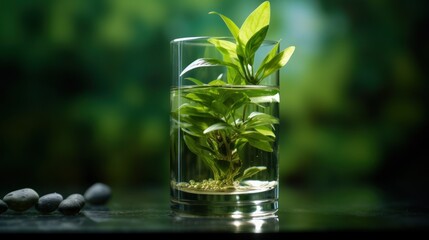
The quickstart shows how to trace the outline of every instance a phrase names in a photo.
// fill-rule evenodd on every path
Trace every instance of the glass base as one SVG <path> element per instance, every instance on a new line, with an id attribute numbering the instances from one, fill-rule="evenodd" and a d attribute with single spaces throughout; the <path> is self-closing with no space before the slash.
<path id="1" fill-rule="evenodd" d="M 219 231 L 227 233 L 231 232 L 236 233 L 274 233 L 279 231 L 279 220 L 278 216 L 274 216 L 254 217 L 246 219 L 220 218 L 205 218 L 197 217 L 199 218 L 194 218 L 175 216 L 172 219 L 172 223 L 175 228 L 178 232 L 219 232 Z"/>
<path id="2" fill-rule="evenodd" d="M 278 187 L 273 188 L 265 191 L 246 193 L 239 192 L 235 194 L 231 193 L 226 194 L 224 193 L 215 194 L 212 192 L 209 194 L 202 192 L 198 193 L 194 191 L 192 192 L 183 191 L 175 188 L 172 189 L 171 208 L 174 215 L 181 217 L 207 217 L 240 219 L 262 217 L 271 217 L 275 215 L 278 209 Z"/>

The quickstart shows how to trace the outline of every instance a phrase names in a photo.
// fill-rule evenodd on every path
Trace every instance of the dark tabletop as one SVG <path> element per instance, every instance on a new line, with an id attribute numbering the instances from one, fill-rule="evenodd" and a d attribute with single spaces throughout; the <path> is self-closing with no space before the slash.
<path id="1" fill-rule="evenodd" d="M 169 189 L 135 190 L 123 190 L 113 189 L 113 196 L 111 200 L 106 206 L 96 207 L 86 206 L 78 216 L 64 216 L 57 211 L 51 214 L 43 215 L 32 209 L 20 214 L 10 210 L 0 215 L 0 233 L 33 232 L 47 233 L 77 232 L 82 233 L 90 232 L 145 233 L 204 232 L 210 231 L 221 232 L 269 233 L 295 231 L 365 230 L 388 230 L 429 229 L 428 205 L 417 203 L 403 199 L 399 200 L 385 195 L 377 189 L 367 187 L 345 187 L 340 189 L 317 191 L 294 191 L 283 187 L 280 191 L 279 213 L 275 217 L 264 219 L 240 220 L 214 219 L 185 219 L 172 216 L 169 209 Z"/>

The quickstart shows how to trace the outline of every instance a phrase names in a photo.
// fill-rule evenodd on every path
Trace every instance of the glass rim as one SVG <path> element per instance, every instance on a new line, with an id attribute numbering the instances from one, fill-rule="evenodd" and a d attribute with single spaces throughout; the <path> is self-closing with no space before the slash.
<path id="1" fill-rule="evenodd" d="M 170 43 L 170 44 L 174 44 L 183 43 L 191 45 L 198 45 L 205 44 L 209 45 L 210 43 L 206 41 L 211 38 L 229 40 L 231 40 L 231 42 L 235 42 L 235 40 L 233 37 L 223 36 L 215 37 L 217 36 L 196 36 L 192 37 L 184 37 L 173 39 Z M 269 39 L 265 39 L 263 42 L 263 45 L 274 45 L 280 42 L 278 41 L 277 41 Z"/>

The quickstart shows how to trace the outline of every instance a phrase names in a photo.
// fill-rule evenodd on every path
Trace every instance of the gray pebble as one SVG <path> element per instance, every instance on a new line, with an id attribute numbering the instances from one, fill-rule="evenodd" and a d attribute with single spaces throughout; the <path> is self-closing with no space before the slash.
<path id="1" fill-rule="evenodd" d="M 74 215 L 78 214 L 85 204 L 85 201 L 83 196 L 79 194 L 73 194 L 69 196 L 66 199 L 61 202 L 58 208 L 58 211 L 65 215 Z"/>
<path id="2" fill-rule="evenodd" d="M 82 208 L 85 206 L 85 198 L 80 194 L 73 194 L 69 196 L 66 198 L 72 199 L 76 199 L 78 201 Z"/>
<path id="3" fill-rule="evenodd" d="M 37 210 L 42 213 L 49 213 L 54 211 L 58 208 L 59 204 L 63 201 L 63 196 L 57 193 L 50 193 L 52 194 L 47 194 L 39 198 L 39 199 L 35 207 L 36 209 Z"/>
<path id="4" fill-rule="evenodd" d="M 8 207 L 8 206 L 4 201 L 0 199 L 0 214 L 1 214 L 6 211 L 7 211 Z"/>
<path id="5" fill-rule="evenodd" d="M 37 202 L 39 198 L 39 196 L 35 190 L 28 188 L 24 188 L 26 189 L 22 189 L 14 191 L 9 193 L 4 196 L 3 201 L 7 204 L 9 208 L 15 211 L 21 212 L 25 211 L 34 206 Z"/>
<path id="6" fill-rule="evenodd" d="M 111 196 L 111 191 L 110 187 L 105 184 L 101 183 L 96 183 L 94 184 L 88 188 L 84 195 L 87 202 L 94 205 L 102 205 L 107 203 Z"/>

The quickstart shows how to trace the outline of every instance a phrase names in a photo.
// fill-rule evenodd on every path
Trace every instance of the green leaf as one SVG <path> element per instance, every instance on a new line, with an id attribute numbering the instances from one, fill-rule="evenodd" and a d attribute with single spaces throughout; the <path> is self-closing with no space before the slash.
<path id="1" fill-rule="evenodd" d="M 239 136 L 246 138 L 248 140 L 254 140 L 268 142 L 273 142 L 274 140 L 274 139 L 268 136 L 266 136 L 256 131 L 246 131 L 240 134 L 242 135 Z"/>
<path id="2" fill-rule="evenodd" d="M 247 143 L 248 143 L 247 139 L 243 138 L 238 138 L 235 143 L 235 147 L 240 151 L 242 151 L 244 148 L 246 144 Z"/>
<path id="3" fill-rule="evenodd" d="M 195 93 L 190 93 L 185 95 L 184 97 L 187 99 L 199 104 L 203 105 L 203 106 L 208 108 L 210 107 L 213 100 L 216 99 L 217 96 L 214 94 L 206 94 L 194 92 Z M 207 109 L 201 109 L 201 111 L 207 112 Z M 201 92 L 203 92 L 202 90 Z"/>
<path id="4" fill-rule="evenodd" d="M 239 71 L 238 73 L 235 69 L 227 69 L 229 70 L 227 76 L 227 80 L 228 84 L 235 85 L 244 85 L 245 83 L 244 78 L 240 75 Z"/>
<path id="5" fill-rule="evenodd" d="M 222 18 L 222 19 L 228 28 L 232 35 L 236 40 L 238 39 L 239 29 L 237 25 L 229 18 L 219 13 L 212 11 L 213 12 L 209 12 L 209 14 L 215 14 Z"/>
<path id="6" fill-rule="evenodd" d="M 210 106 L 210 109 L 214 112 L 223 116 L 228 113 L 228 107 L 224 105 L 222 101 L 217 99 L 215 100 L 213 100 Z"/>
<path id="7" fill-rule="evenodd" d="M 265 136 L 271 137 L 275 138 L 276 137 L 274 133 L 270 127 L 263 126 L 259 126 L 259 127 L 254 128 L 257 132 L 263 134 Z"/>
<path id="8" fill-rule="evenodd" d="M 203 153 L 203 149 L 201 145 L 196 142 L 193 138 L 187 135 L 184 135 L 183 137 L 185 142 L 187 146 L 191 152 L 197 155 L 201 155 Z"/>
<path id="9" fill-rule="evenodd" d="M 246 44 L 239 40 L 238 41 L 236 49 L 236 53 L 239 60 L 239 62 L 241 65 L 245 65 L 246 56 L 245 52 L 245 48 Z"/>
<path id="10" fill-rule="evenodd" d="M 247 43 L 245 49 L 245 53 L 247 60 L 248 63 L 252 65 L 253 65 L 253 62 L 254 56 L 256 52 L 259 48 L 263 42 L 265 38 L 268 31 L 268 27 L 270 27 L 268 25 L 262 28 L 251 37 Z"/>
<path id="11" fill-rule="evenodd" d="M 185 131 L 191 135 L 196 136 L 200 136 L 204 135 L 203 131 L 208 127 L 213 124 L 219 121 L 219 119 L 209 118 L 198 117 L 188 116 L 182 116 L 180 119 L 180 125 L 182 130 Z M 188 124 L 183 124 L 186 123 Z"/>
<path id="12" fill-rule="evenodd" d="M 186 127 L 181 127 L 182 131 L 192 136 L 199 137 L 205 136 L 204 135 L 204 133 L 203 135 L 202 130 L 195 126 L 191 126 L 193 125 Z"/>
<path id="13" fill-rule="evenodd" d="M 228 90 L 230 91 L 225 91 L 214 101 L 221 103 L 224 108 L 223 110 L 222 108 L 222 112 L 227 113 L 232 113 L 232 111 L 241 107 L 245 104 L 250 102 L 250 100 L 246 94 L 240 91 L 236 91 Z"/>
<path id="14" fill-rule="evenodd" d="M 275 45 L 267 55 L 261 63 L 256 75 L 256 76 L 260 77 L 258 76 L 264 71 L 264 67 L 266 64 L 267 63 L 278 54 L 279 49 L 280 45 L 280 42 L 277 42 Z"/>
<path id="15" fill-rule="evenodd" d="M 210 38 L 208 41 L 216 47 L 223 56 L 225 61 L 233 63 L 234 61 L 237 62 L 236 45 L 236 44 L 229 41 L 214 38 Z"/>
<path id="16" fill-rule="evenodd" d="M 205 108 L 193 106 L 187 103 L 183 104 L 178 108 L 178 110 L 179 115 L 200 116 L 198 117 L 211 117 L 213 116 L 204 109 Z"/>
<path id="17" fill-rule="evenodd" d="M 209 115 L 208 116 L 210 117 L 205 117 L 186 115 L 182 115 L 181 114 L 180 119 L 177 120 L 178 125 L 184 130 L 188 131 L 191 135 L 198 136 L 203 135 L 203 131 L 208 127 L 213 124 L 220 121 L 220 120 Z"/>
<path id="18" fill-rule="evenodd" d="M 223 172 L 221 168 L 214 160 L 214 159 L 209 156 L 214 154 L 211 149 L 207 147 L 202 145 L 195 140 L 191 137 L 187 135 L 184 135 L 184 139 L 185 143 L 190 151 L 196 155 L 211 169 L 216 179 L 217 178 L 218 178 L 220 174 L 224 173 Z"/>
<path id="19" fill-rule="evenodd" d="M 273 149 L 270 143 L 265 141 L 261 141 L 256 139 L 248 139 L 249 144 L 254 147 L 267 152 L 273 152 Z"/>
<path id="20" fill-rule="evenodd" d="M 178 114 L 180 117 L 179 121 L 182 121 L 186 120 L 190 122 L 191 124 L 205 126 L 200 124 L 208 123 L 207 124 L 207 125 L 211 125 L 212 121 L 217 119 L 214 116 L 204 108 L 202 107 L 194 107 L 189 105 L 185 103 L 177 110 Z M 202 118 L 205 121 L 201 121 Z"/>
<path id="21" fill-rule="evenodd" d="M 187 135 L 184 135 L 183 137 L 186 144 L 190 151 L 197 155 L 201 153 L 201 151 L 199 147 L 196 143 L 194 139 L 191 137 Z"/>
<path id="22" fill-rule="evenodd" d="M 245 138 L 252 147 L 268 152 L 273 152 L 273 150 L 271 142 L 274 142 L 274 139 L 270 137 L 264 135 L 258 132 L 254 131 L 248 131 L 241 134 L 240 137 Z"/>
<path id="23" fill-rule="evenodd" d="M 243 179 L 249 178 L 250 177 L 258 173 L 267 169 L 265 166 L 256 166 L 254 167 L 250 167 L 246 169 L 243 173 L 243 174 L 239 179 L 239 181 Z"/>
<path id="24" fill-rule="evenodd" d="M 214 86 L 226 85 L 226 84 L 223 80 L 217 79 L 212 81 L 207 85 Z"/>
<path id="25" fill-rule="evenodd" d="M 199 80 L 194 78 L 188 77 L 189 78 L 185 78 L 185 79 L 190 81 L 196 84 L 197 85 L 204 85 L 204 83 Z"/>
<path id="26" fill-rule="evenodd" d="M 225 65 L 221 60 L 209 58 L 201 58 L 196 60 L 189 65 L 181 72 L 180 76 L 183 76 L 185 73 L 197 68 L 206 67 L 225 66 Z"/>
<path id="27" fill-rule="evenodd" d="M 278 124 L 279 122 L 279 120 L 275 117 L 271 115 L 259 112 L 252 112 L 248 117 L 248 118 L 246 121 L 249 127 L 252 126 L 252 123 L 259 122 L 260 122 L 266 125 L 273 124 Z M 255 127 L 254 125 L 253 127 Z"/>
<path id="28" fill-rule="evenodd" d="M 248 103 L 250 103 L 250 99 L 246 96 L 242 96 L 242 97 L 235 99 L 233 104 L 231 105 L 231 109 L 236 110 L 234 109 L 238 109 Z"/>
<path id="29" fill-rule="evenodd" d="M 222 55 L 223 57 L 224 62 L 229 64 L 228 66 L 227 81 L 229 84 L 240 85 L 242 84 L 243 75 L 240 71 L 240 65 L 236 51 L 236 44 L 229 41 L 213 38 L 207 40 L 214 45 Z"/>
<path id="30" fill-rule="evenodd" d="M 268 62 L 277 55 L 279 50 L 280 44 L 280 42 L 277 42 L 275 45 L 267 55 L 264 59 L 261 64 L 262 65 Z"/>
<path id="31" fill-rule="evenodd" d="M 206 96 L 201 94 L 194 93 L 190 93 L 185 95 L 185 98 L 195 102 L 202 103 L 204 104 L 206 102 L 211 102 L 211 99 L 206 99 Z"/>
<path id="32" fill-rule="evenodd" d="M 205 129 L 203 133 L 205 134 L 209 133 L 213 131 L 229 129 L 231 128 L 231 126 L 223 122 L 218 122 L 220 123 L 216 123 L 212 125 L 206 129 Z"/>
<path id="33" fill-rule="evenodd" d="M 251 99 L 253 98 L 267 96 L 273 96 L 277 94 L 278 93 L 278 89 L 274 88 L 254 88 L 256 89 L 252 89 L 252 91 L 246 91 L 246 95 L 248 95 Z"/>
<path id="34" fill-rule="evenodd" d="M 238 39 L 239 37 L 239 39 L 244 45 L 245 46 L 250 38 L 263 28 L 269 25 L 270 21 L 270 3 L 267 1 L 265 1 L 248 16 L 241 27 L 239 31 Z"/>
<path id="35" fill-rule="evenodd" d="M 292 46 L 287 48 L 278 54 L 263 66 L 260 67 L 263 68 L 264 73 L 263 74 L 262 79 L 270 75 L 281 68 L 285 65 L 286 65 L 293 53 L 296 47 Z"/>

